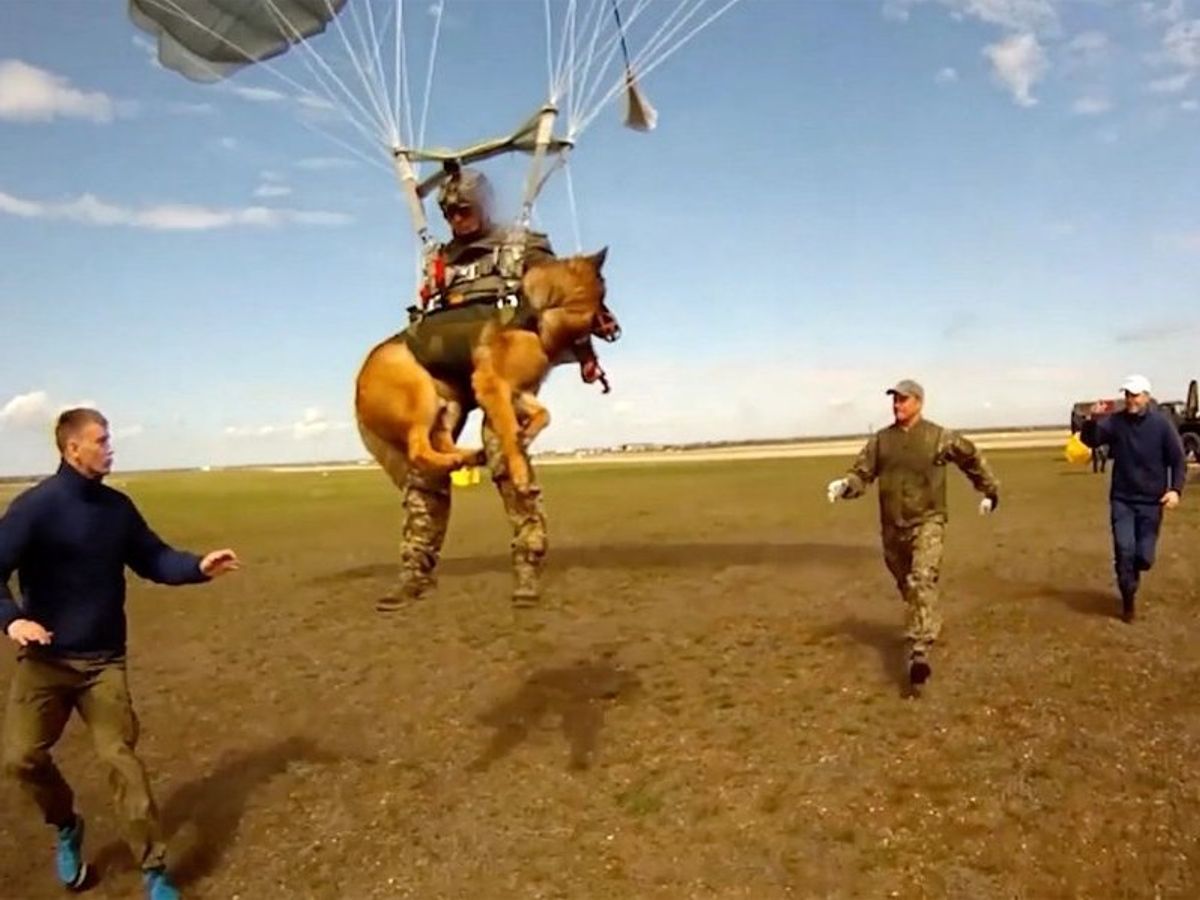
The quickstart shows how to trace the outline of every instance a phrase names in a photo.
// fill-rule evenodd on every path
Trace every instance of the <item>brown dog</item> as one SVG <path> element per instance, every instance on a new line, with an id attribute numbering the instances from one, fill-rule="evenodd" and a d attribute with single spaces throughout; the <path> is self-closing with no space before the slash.
<path id="1" fill-rule="evenodd" d="M 524 296 L 535 316 L 537 331 L 490 323 L 483 329 L 471 355 L 470 387 L 497 435 L 514 485 L 521 491 L 528 487 L 530 475 L 521 447 L 526 446 L 549 424 L 549 413 L 535 396 L 554 362 L 576 343 L 594 333 L 604 336 L 616 325 L 605 305 L 605 285 L 601 272 L 607 250 L 588 256 L 575 256 L 530 267 L 521 284 Z M 441 412 L 446 403 L 465 403 L 455 386 L 434 378 L 404 343 L 389 339 L 370 350 L 356 381 L 356 418 L 365 447 L 401 488 L 408 465 L 442 473 L 481 461 L 481 451 L 458 448 Z"/>

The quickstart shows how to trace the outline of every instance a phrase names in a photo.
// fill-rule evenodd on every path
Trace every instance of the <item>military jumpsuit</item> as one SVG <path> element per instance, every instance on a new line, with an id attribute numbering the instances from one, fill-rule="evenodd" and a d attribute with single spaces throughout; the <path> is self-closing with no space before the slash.
<path id="1" fill-rule="evenodd" d="M 403 494 L 404 522 L 402 530 L 400 583 L 398 595 L 381 601 L 378 608 L 386 612 L 424 595 L 435 583 L 435 572 L 448 527 L 451 508 L 451 477 L 413 470 L 408 473 Z M 532 465 L 530 487 L 523 492 L 516 489 L 507 470 L 498 437 L 485 420 L 481 433 L 489 468 L 512 529 L 513 605 L 524 606 L 537 602 L 540 576 L 547 548 L 546 522 L 540 491 Z M 489 302 L 501 298 L 510 289 L 500 269 L 500 256 L 510 239 L 502 228 L 493 227 L 468 240 L 452 240 L 442 247 L 446 268 L 445 296 L 454 298 L 455 303 Z M 457 441 L 474 400 L 468 382 L 456 391 L 463 402 L 447 405 L 448 426 Z M 546 236 L 530 232 L 526 238 L 523 260 L 524 266 L 555 258 Z M 436 326 L 436 311 L 421 324 Z"/>
<path id="2" fill-rule="evenodd" d="M 942 626 L 938 589 L 947 519 L 946 466 L 949 462 L 959 467 L 977 490 L 994 499 L 998 497 L 999 484 L 984 458 L 969 439 L 925 419 L 906 430 L 894 424 L 872 435 L 847 474 L 846 498 L 860 497 L 870 483 L 878 479 L 883 551 L 887 567 L 895 580 L 907 608 L 906 636 L 914 653 L 924 653 L 937 638 Z"/>

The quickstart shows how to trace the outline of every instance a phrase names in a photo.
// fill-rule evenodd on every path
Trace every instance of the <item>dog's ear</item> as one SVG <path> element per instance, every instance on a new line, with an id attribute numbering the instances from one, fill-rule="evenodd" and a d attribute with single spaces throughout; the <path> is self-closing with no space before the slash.
<path id="1" fill-rule="evenodd" d="M 598 252 L 588 257 L 589 260 L 596 270 L 598 272 L 600 272 L 606 260 L 608 249 L 607 245 Z"/>

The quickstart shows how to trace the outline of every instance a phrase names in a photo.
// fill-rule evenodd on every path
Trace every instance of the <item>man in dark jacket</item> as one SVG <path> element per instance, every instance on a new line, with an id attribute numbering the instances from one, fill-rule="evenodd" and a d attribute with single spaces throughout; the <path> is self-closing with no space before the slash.
<path id="1" fill-rule="evenodd" d="M 1159 410 L 1151 408 L 1151 383 L 1142 375 L 1132 375 L 1121 385 L 1126 402 L 1123 411 L 1099 419 L 1090 417 L 1083 424 L 1079 438 L 1091 448 L 1109 445 L 1113 462 L 1110 503 L 1116 577 L 1122 603 L 1122 619 L 1131 623 L 1135 616 L 1135 602 L 1141 573 L 1152 568 L 1164 510 L 1174 509 L 1179 503 L 1186 480 L 1186 464 L 1181 439 L 1172 422 Z M 1093 409 L 1093 417 L 1105 411 L 1099 402 Z"/>
<path id="2" fill-rule="evenodd" d="M 239 566 L 233 550 L 216 550 L 203 557 L 169 548 L 149 527 L 128 496 L 103 484 L 113 461 L 107 421 L 98 411 L 79 407 L 62 413 L 55 430 L 62 461 L 56 473 L 15 498 L 0 521 L 0 628 L 19 648 L 5 719 L 3 765 L 58 833 L 56 865 L 60 880 L 70 889 L 82 889 L 89 878 L 82 852 L 84 823 L 76 812 L 73 793 L 49 755 L 73 711 L 78 711 L 90 731 L 98 756 L 110 767 L 110 782 L 131 850 L 142 868 L 148 900 L 174 900 L 179 896 L 165 870 L 165 846 L 147 775 L 135 751 L 139 727 L 129 694 L 126 673 L 125 567 L 154 582 L 175 585 L 206 582 Z M 18 603 L 7 585 L 14 571 L 18 573 L 22 601 Z"/>

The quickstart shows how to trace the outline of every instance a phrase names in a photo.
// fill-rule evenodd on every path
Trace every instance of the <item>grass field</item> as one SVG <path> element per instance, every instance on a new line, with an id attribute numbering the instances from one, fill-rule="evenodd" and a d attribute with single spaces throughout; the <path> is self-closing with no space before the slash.
<path id="1" fill-rule="evenodd" d="M 516 624 L 508 605 L 507 530 L 490 484 L 459 490 L 439 591 L 430 603 L 384 618 L 372 608 L 395 574 L 400 499 L 378 471 L 197 473 L 138 477 L 123 484 L 164 538 L 187 548 L 237 547 L 245 570 L 210 586 L 169 589 L 136 583 L 130 591 L 131 680 L 143 727 L 142 752 L 154 780 L 188 898 L 762 898 L 785 897 L 1109 898 L 1200 897 L 1200 491 L 1169 518 L 1135 625 L 1115 619 L 1104 477 L 1064 465 L 1057 450 L 992 453 L 1004 490 L 998 514 L 980 520 L 964 478 L 955 477 L 944 585 L 946 628 L 929 688 L 920 700 L 903 699 L 902 610 L 878 550 L 875 498 L 830 507 L 823 488 L 846 461 L 817 459 L 544 470 L 552 539 L 546 612 Z M 104 777 L 76 720 L 57 754 L 89 821 L 88 850 L 104 872 L 91 897 L 139 897 L 140 883 L 118 837 Z M 8 782 L 0 788 L 0 896 L 17 900 L 62 897 L 53 879 L 50 836 Z M 0 684 L 7 685 L 13 653 L 0 655 Z"/>

